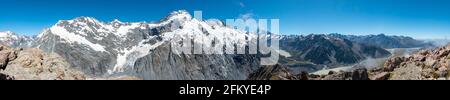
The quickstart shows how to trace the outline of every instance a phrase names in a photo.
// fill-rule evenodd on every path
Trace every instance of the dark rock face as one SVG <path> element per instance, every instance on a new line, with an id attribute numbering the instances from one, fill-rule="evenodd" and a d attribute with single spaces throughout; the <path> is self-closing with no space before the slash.
<path id="1" fill-rule="evenodd" d="M 128 73 L 133 74 L 144 79 L 169 80 L 201 80 L 205 79 L 212 80 L 225 80 L 246 79 L 249 73 L 251 73 L 259 67 L 252 67 L 255 66 L 259 66 L 259 62 L 256 60 L 254 60 L 258 58 L 254 55 L 181 55 L 175 54 L 170 50 L 170 46 L 162 45 L 160 47 L 155 49 L 152 53 L 137 60 L 133 68 L 133 70 Z"/>
<path id="2" fill-rule="evenodd" d="M 47 35 L 43 36 L 37 41 L 40 46 L 38 47 L 42 50 L 49 53 L 56 53 L 60 55 L 68 61 L 74 68 L 82 70 L 87 74 L 94 75 L 102 75 L 107 72 L 107 68 L 114 66 L 116 60 L 116 56 L 114 56 L 115 52 L 98 52 L 88 49 L 85 47 L 81 45 L 73 45 L 67 44 L 60 42 L 61 38 L 53 34 L 45 34 Z"/>
<path id="3" fill-rule="evenodd" d="M 1 73 L 0 74 L 0 80 L 14 80 L 14 77 Z"/>
<path id="4" fill-rule="evenodd" d="M 352 80 L 370 80 L 368 74 L 367 69 L 363 68 L 361 69 L 357 69 L 353 71 Z"/>
<path id="5" fill-rule="evenodd" d="M 317 78 L 315 77 L 310 76 L 307 72 L 303 71 L 301 73 L 296 76 L 300 79 L 298 80 L 309 80 L 310 78 L 308 77 Z"/>

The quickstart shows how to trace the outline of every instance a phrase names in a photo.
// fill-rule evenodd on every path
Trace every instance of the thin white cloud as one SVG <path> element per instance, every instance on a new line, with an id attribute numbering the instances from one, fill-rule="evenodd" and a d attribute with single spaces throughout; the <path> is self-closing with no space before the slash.
<path id="1" fill-rule="evenodd" d="M 242 2 L 240 2 L 238 3 L 240 7 L 244 8 L 246 5 Z"/>

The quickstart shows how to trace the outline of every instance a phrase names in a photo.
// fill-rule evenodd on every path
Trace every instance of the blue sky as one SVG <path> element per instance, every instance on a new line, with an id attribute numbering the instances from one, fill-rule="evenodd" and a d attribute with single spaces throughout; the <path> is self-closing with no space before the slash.
<path id="1" fill-rule="evenodd" d="M 280 19 L 280 29 L 283 34 L 334 33 L 354 34 L 359 35 L 384 33 L 394 35 L 403 35 L 412 36 L 418 38 L 443 38 L 450 37 L 450 0 L 0 0 L 0 31 L 10 30 L 21 34 L 30 35 L 38 34 L 42 30 L 51 26 L 59 20 L 67 20 L 82 16 L 87 16 L 94 17 L 102 21 L 111 21 L 115 18 L 125 22 L 152 21 L 157 21 L 169 14 L 172 11 L 184 9 L 192 13 L 194 10 L 202 10 L 204 19 L 215 18 L 223 20 L 231 18 L 237 18 L 243 15 L 250 15 L 254 18 L 276 19 Z"/>

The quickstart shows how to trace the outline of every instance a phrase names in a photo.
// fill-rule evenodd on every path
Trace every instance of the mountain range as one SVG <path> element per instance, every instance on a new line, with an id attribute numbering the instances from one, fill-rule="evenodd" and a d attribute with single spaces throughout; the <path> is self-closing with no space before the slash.
<path id="1" fill-rule="evenodd" d="M 289 35 L 283 36 L 280 40 L 280 48 L 290 53 L 291 57 L 286 57 L 282 58 L 281 63 L 291 67 L 300 67 L 300 70 L 311 72 L 312 71 L 316 71 L 327 67 L 331 68 L 346 65 L 354 64 L 368 58 L 377 58 L 386 57 L 390 56 L 390 52 L 382 48 L 375 46 L 363 44 L 356 43 L 351 41 L 344 38 L 337 38 L 332 36 L 321 34 L 313 34 L 309 35 Z M 319 66 L 321 65 L 327 65 L 325 66 Z"/>
<path id="2" fill-rule="evenodd" d="M 344 35 L 336 33 L 332 33 L 327 35 L 339 38 L 347 39 L 349 40 L 357 43 L 370 45 L 377 46 L 384 48 L 390 49 L 391 48 L 410 48 L 431 47 L 435 46 L 430 42 L 428 42 L 421 40 L 417 40 L 413 38 L 405 36 L 389 36 L 384 34 L 372 35 L 360 35 L 362 36 L 354 35 Z"/>
<path id="3" fill-rule="evenodd" d="M 32 46 L 34 42 L 35 36 L 26 36 L 18 35 L 15 33 L 11 31 L 6 31 L 4 32 L 0 32 L 0 44 L 6 45 L 14 47 L 30 47 Z"/>
<path id="4" fill-rule="evenodd" d="M 37 48 L 48 54 L 56 54 L 67 61 L 67 65 L 74 69 L 79 70 L 88 76 L 106 77 L 123 76 L 121 75 L 134 76 L 140 79 L 163 80 L 240 80 L 265 74 L 256 74 L 253 72 L 263 71 L 268 66 L 261 66 L 259 60 L 261 55 L 255 54 L 180 54 L 173 52 L 171 45 L 179 44 L 180 39 L 174 37 L 190 38 L 199 37 L 203 39 L 210 40 L 216 38 L 221 38 L 225 40 L 213 40 L 215 44 L 219 43 L 224 43 L 243 44 L 240 46 L 248 46 L 249 44 L 241 42 L 240 37 L 252 38 L 252 34 L 246 34 L 246 32 L 225 26 L 223 22 L 215 20 L 199 20 L 194 18 L 186 11 L 180 10 L 172 13 L 158 22 L 153 23 L 139 22 L 123 22 L 116 20 L 109 22 L 103 22 L 91 17 L 80 17 L 69 20 L 61 20 L 51 27 L 46 29 L 38 35 L 33 37 L 23 36 L 19 36 L 12 32 L 0 32 L 0 43 L 13 47 L 24 48 Z M 392 55 L 386 48 L 413 48 L 429 46 L 426 42 L 420 41 L 409 37 L 399 36 L 373 35 L 361 36 L 334 34 L 312 34 L 310 35 L 284 35 L 280 36 L 280 47 L 284 53 L 275 69 L 285 66 L 300 71 L 312 72 L 327 68 L 331 68 L 355 64 L 370 58 L 384 58 Z M 192 41 L 193 45 L 213 46 L 214 44 L 196 41 Z M 379 42 L 369 42 L 371 41 L 381 41 Z M 222 47 L 216 50 L 222 50 Z"/>
<path id="5" fill-rule="evenodd" d="M 246 36 L 245 32 L 238 31 L 224 26 L 221 22 L 204 21 L 195 19 L 186 11 L 175 11 L 158 23 L 146 23 L 142 22 L 130 23 L 126 23 L 116 20 L 112 22 L 102 22 L 90 17 L 81 17 L 70 20 L 62 20 L 39 35 L 37 41 L 37 47 L 47 52 L 54 52 L 60 55 L 69 61 L 71 65 L 89 74 L 98 76 L 127 74 L 137 76 L 143 79 L 163 79 L 176 80 L 185 79 L 189 80 L 208 79 L 245 79 L 248 74 L 259 68 L 259 59 L 254 55 L 238 55 L 234 54 L 226 55 L 188 54 L 177 54 L 172 51 L 171 45 L 180 41 L 173 38 L 176 36 L 182 36 L 201 37 L 224 38 L 228 40 L 238 42 L 238 38 L 228 37 L 223 37 L 223 33 L 231 34 L 234 36 Z M 207 47 L 208 43 L 199 42 L 193 42 Z M 224 41 L 215 41 L 219 43 Z"/>

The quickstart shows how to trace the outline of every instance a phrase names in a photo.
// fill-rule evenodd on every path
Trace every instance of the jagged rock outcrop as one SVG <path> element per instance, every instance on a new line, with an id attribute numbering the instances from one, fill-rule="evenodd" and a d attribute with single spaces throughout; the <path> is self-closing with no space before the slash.
<path id="1" fill-rule="evenodd" d="M 408 57 L 398 57 L 392 58 L 385 63 L 385 67 L 383 68 L 379 68 L 381 69 L 377 71 L 385 72 L 389 72 L 391 75 L 389 79 L 396 80 L 427 80 L 444 79 L 448 79 L 449 77 L 450 57 L 450 46 L 442 47 L 432 50 L 422 50 L 417 53 L 412 55 Z"/>
<path id="2" fill-rule="evenodd" d="M 10 48 L 6 46 L 0 46 L 0 64 L 2 68 L 0 70 L 0 80 L 83 80 L 87 77 L 81 72 L 74 69 L 71 69 L 69 64 L 61 57 L 56 54 L 47 54 L 40 50 L 35 48 L 21 49 L 16 49 Z"/>

